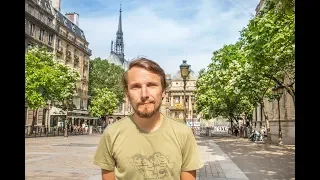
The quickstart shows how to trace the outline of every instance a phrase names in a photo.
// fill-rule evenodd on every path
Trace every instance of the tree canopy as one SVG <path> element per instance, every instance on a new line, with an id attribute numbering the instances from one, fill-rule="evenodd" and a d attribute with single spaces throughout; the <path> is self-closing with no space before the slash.
<path id="1" fill-rule="evenodd" d="M 202 113 L 206 119 L 222 116 L 234 119 L 241 114 L 245 114 L 248 116 L 252 115 L 253 108 L 259 104 L 263 107 L 263 99 L 273 99 L 272 88 L 276 85 L 284 87 L 294 100 L 295 94 L 294 88 L 295 78 L 295 53 L 294 20 L 294 14 L 290 13 L 283 13 L 275 3 L 268 3 L 266 9 L 259 15 L 250 20 L 248 24 L 240 33 L 239 41 L 233 44 L 225 45 L 221 48 L 213 52 L 212 62 L 209 64 L 207 69 L 201 69 L 197 84 L 197 90 L 196 95 L 197 111 Z"/>
<path id="2" fill-rule="evenodd" d="M 100 58 L 96 58 L 92 60 L 90 60 L 89 75 L 89 93 L 92 97 L 96 96 L 96 91 L 93 90 L 95 89 L 99 89 L 108 88 L 108 90 L 113 92 L 116 96 L 118 101 L 117 103 L 118 105 L 123 102 L 124 97 L 124 93 L 122 89 L 121 80 L 123 72 L 124 74 L 124 69 L 121 67 Z"/>
<path id="3" fill-rule="evenodd" d="M 117 108 L 117 104 L 118 100 L 116 94 L 111 91 L 107 88 L 102 88 L 100 89 L 96 88 L 98 89 L 94 89 L 95 96 L 93 97 L 89 106 L 89 112 L 94 116 L 99 117 L 103 117 L 103 116 L 112 114 L 115 109 Z"/>
<path id="4" fill-rule="evenodd" d="M 25 59 L 25 74 L 26 78 L 25 83 L 25 99 L 27 103 L 29 108 L 34 110 L 46 105 L 48 101 L 55 102 L 62 102 L 67 99 L 71 99 L 75 93 L 76 87 L 76 83 L 79 79 L 79 74 L 74 70 L 58 61 L 54 60 L 54 56 L 53 53 L 49 53 L 45 47 L 36 47 L 29 48 L 26 54 Z"/>

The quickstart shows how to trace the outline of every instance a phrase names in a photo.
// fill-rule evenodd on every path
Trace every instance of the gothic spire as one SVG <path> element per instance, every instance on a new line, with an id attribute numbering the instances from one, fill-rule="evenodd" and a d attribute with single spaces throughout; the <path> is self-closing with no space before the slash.
<path id="1" fill-rule="evenodd" d="M 124 58 L 124 46 L 123 39 L 122 24 L 122 20 L 121 15 L 122 11 L 121 6 L 121 2 L 120 5 L 119 18 L 118 29 L 116 35 L 115 49 L 115 53 L 121 57 L 119 58 Z"/>
<path id="2" fill-rule="evenodd" d="M 118 27 L 117 34 L 118 37 L 118 33 L 120 35 L 123 35 L 122 28 L 122 20 L 121 15 L 122 11 L 121 6 L 121 2 L 120 4 L 120 9 L 119 13 L 120 11 L 119 18 Z"/>

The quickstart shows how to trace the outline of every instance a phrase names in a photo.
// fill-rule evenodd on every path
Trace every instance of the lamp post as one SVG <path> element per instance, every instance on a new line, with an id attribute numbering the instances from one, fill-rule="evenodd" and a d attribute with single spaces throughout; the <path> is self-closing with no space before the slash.
<path id="1" fill-rule="evenodd" d="M 193 115 L 194 111 L 194 106 L 195 98 L 193 95 L 191 98 L 192 110 L 192 114 L 191 112 L 192 118 L 192 130 L 194 134 L 194 113 Z"/>
<path id="2" fill-rule="evenodd" d="M 280 99 L 283 93 L 283 87 L 281 86 L 277 86 L 272 89 L 273 95 L 275 95 L 275 96 L 277 100 L 278 108 L 278 116 L 279 132 L 278 136 L 279 138 L 279 143 L 277 144 L 282 145 L 282 132 L 281 128 L 280 113 Z"/>
<path id="3" fill-rule="evenodd" d="M 185 93 L 186 89 L 186 81 L 188 76 L 189 76 L 190 71 L 189 69 L 190 67 L 191 66 L 186 63 L 188 61 L 184 60 L 183 59 L 183 63 L 180 66 L 180 70 L 181 76 L 183 80 L 184 84 L 184 114 L 183 112 L 184 116 L 184 121 L 186 124 L 186 104 L 185 100 L 187 99 L 185 99 L 186 97 Z"/>

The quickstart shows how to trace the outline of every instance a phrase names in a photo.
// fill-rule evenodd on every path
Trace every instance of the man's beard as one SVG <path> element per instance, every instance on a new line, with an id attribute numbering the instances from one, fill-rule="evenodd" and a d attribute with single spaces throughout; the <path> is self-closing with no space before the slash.
<path id="1" fill-rule="evenodd" d="M 138 105 L 135 107 L 133 107 L 135 113 L 141 118 L 150 118 L 160 110 L 160 108 L 161 104 L 160 103 L 157 107 L 155 102 L 149 102 L 151 103 L 155 106 L 153 110 L 154 111 L 147 111 L 146 107 L 142 107 L 144 108 L 141 112 L 139 109 L 139 105 L 140 107 L 143 103 L 136 104 Z"/>

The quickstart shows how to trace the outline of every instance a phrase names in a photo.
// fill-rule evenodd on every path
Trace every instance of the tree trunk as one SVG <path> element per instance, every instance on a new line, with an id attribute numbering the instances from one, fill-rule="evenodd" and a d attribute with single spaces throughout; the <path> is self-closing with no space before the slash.
<path id="1" fill-rule="evenodd" d="M 264 104 L 263 99 L 260 103 L 261 107 L 262 110 L 265 118 L 265 122 L 267 133 L 267 143 L 270 144 L 271 144 L 272 140 L 271 142 L 272 139 L 271 138 L 270 128 L 269 121 L 267 113 L 266 113 L 264 108 Z"/>
<path id="2" fill-rule="evenodd" d="M 233 121 L 231 117 L 229 119 L 230 121 L 230 125 L 231 135 L 233 135 Z"/>
<path id="3" fill-rule="evenodd" d="M 64 137 L 68 137 L 68 132 L 67 125 L 68 121 L 67 123 L 68 117 L 68 106 L 67 104 L 66 111 L 66 119 L 64 123 Z"/>
<path id="4" fill-rule="evenodd" d="M 250 118 L 249 121 L 249 125 L 250 129 L 249 134 L 250 135 L 252 131 L 252 118 Z"/>
<path id="5" fill-rule="evenodd" d="M 33 130 L 36 123 L 37 123 L 37 119 L 38 109 L 34 109 L 36 110 L 33 110 L 33 117 L 31 127 L 29 134 L 33 134 Z"/>
<path id="6" fill-rule="evenodd" d="M 291 96 L 293 100 L 294 108 L 295 106 L 295 94 L 293 88 L 287 87 L 285 87 L 285 89 Z"/>
<path id="7" fill-rule="evenodd" d="M 49 120 L 51 106 L 49 104 L 48 107 L 46 118 L 46 125 L 47 131 L 45 132 L 49 133 L 50 131 L 49 132 L 50 126 L 50 118 Z"/>

